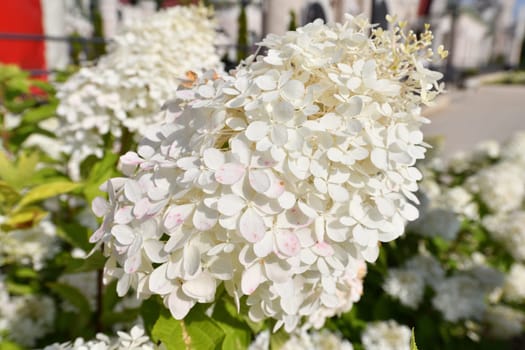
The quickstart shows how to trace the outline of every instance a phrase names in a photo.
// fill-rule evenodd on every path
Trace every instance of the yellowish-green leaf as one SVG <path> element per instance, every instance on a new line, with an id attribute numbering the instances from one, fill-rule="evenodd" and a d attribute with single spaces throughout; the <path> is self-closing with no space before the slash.
<path id="1" fill-rule="evenodd" d="M 79 183 L 75 183 L 67 181 L 58 181 L 54 182 L 40 185 L 33 188 L 24 196 L 22 198 L 18 204 L 18 207 L 21 208 L 29 204 L 36 202 L 65 193 L 70 192 L 82 186 L 83 185 Z"/>
<path id="2" fill-rule="evenodd" d="M 26 154 L 22 153 L 19 157 L 17 163 L 10 161 L 4 153 L 0 152 L 0 178 L 10 185 L 17 189 L 21 189 L 31 184 L 32 178 L 39 160 L 39 157 L 37 153 Z"/>
<path id="3" fill-rule="evenodd" d="M 20 194 L 11 186 L 5 182 L 4 181 L 0 181 L 0 215 L 2 209 L 8 212 L 11 208 L 10 207 L 14 205 L 20 198 Z"/>
<path id="4" fill-rule="evenodd" d="M 40 208 L 32 206 L 31 207 L 27 207 L 13 214 L 9 215 L 4 225 L 7 229 L 7 230 L 28 228 L 32 227 L 45 217 L 48 213 Z"/>

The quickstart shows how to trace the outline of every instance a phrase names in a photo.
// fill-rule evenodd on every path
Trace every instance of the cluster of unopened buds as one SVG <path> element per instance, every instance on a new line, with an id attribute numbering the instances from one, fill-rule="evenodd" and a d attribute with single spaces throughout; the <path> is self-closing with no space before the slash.
<path id="1" fill-rule="evenodd" d="M 282 326 L 289 332 L 298 327 L 320 327 L 326 318 L 348 310 L 360 297 L 367 263 L 377 260 L 380 242 L 387 242 L 401 236 L 406 221 L 418 218 L 414 193 L 421 175 L 413 165 L 426 154 L 420 127 L 426 120 L 420 113 L 420 105 L 433 99 L 441 87 L 436 82 L 442 76 L 425 68 L 422 62 L 433 58 L 429 50 L 431 35 L 427 30 L 419 39 L 396 28 L 391 31 L 375 30 L 364 17 L 347 17 L 345 23 L 326 26 L 320 20 L 281 36 L 270 35 L 261 44 L 269 49 L 266 56 L 251 57 L 229 75 L 216 78 L 212 72 L 202 75 L 191 88 L 177 91 L 175 100 L 164 106 L 164 124 L 150 129 L 136 151 L 121 156 L 121 169 L 126 176 L 109 180 L 102 186 L 109 196 L 109 201 L 97 197 L 93 204 L 94 213 L 105 218 L 90 241 L 102 243 L 108 259 L 105 270 L 106 278 L 118 278 L 117 292 L 123 296 L 132 286 L 140 299 L 159 294 L 175 319 L 183 319 L 195 304 L 213 302 L 219 285 L 239 304 L 246 303 L 252 321 L 275 319 L 275 330 Z"/>

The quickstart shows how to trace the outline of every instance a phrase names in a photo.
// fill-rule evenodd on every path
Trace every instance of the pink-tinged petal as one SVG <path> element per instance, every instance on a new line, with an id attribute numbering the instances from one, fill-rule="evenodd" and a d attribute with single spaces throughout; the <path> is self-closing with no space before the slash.
<path id="1" fill-rule="evenodd" d="M 138 182 L 131 180 L 130 180 L 125 183 L 124 188 L 124 193 L 127 199 L 132 202 L 135 203 L 139 201 L 142 197 L 142 191 Z"/>
<path id="2" fill-rule="evenodd" d="M 249 242 L 254 243 L 262 239 L 266 231 L 266 227 L 263 218 L 252 208 L 247 208 L 241 217 L 239 221 L 239 231 L 244 238 Z"/>
<path id="3" fill-rule="evenodd" d="M 161 263 L 166 262 L 168 258 L 168 254 L 164 250 L 164 243 L 160 241 L 150 239 L 145 241 L 143 246 L 145 253 L 150 260 L 154 263 Z"/>
<path id="4" fill-rule="evenodd" d="M 269 233 L 266 233 L 261 240 L 260 240 L 253 245 L 253 249 L 256 256 L 262 258 L 263 258 L 269 255 L 273 250 L 274 245 L 273 242 L 273 235 Z"/>
<path id="5" fill-rule="evenodd" d="M 145 161 L 134 152 L 129 151 L 120 157 L 120 161 L 122 164 L 136 166 Z"/>
<path id="6" fill-rule="evenodd" d="M 126 295 L 131 285 L 131 277 L 129 274 L 125 274 L 121 276 L 117 283 L 116 289 L 118 297 L 122 297 Z"/>
<path id="7" fill-rule="evenodd" d="M 208 272 L 204 272 L 199 274 L 197 278 L 190 280 L 185 281 L 182 285 L 182 289 L 185 294 L 199 302 L 204 303 L 213 301 L 215 295 L 216 287 L 216 281 Z"/>
<path id="8" fill-rule="evenodd" d="M 201 263 L 200 252 L 198 248 L 193 245 L 189 245 L 184 248 L 183 253 L 183 266 L 185 274 L 184 278 L 189 278 L 193 276 L 200 271 Z"/>
<path id="9" fill-rule="evenodd" d="M 144 197 L 137 201 L 132 211 L 133 215 L 138 219 L 142 219 L 147 213 L 151 206 L 151 204 L 148 198 Z"/>
<path id="10" fill-rule="evenodd" d="M 266 170 L 267 173 L 270 179 L 270 187 L 264 193 L 267 197 L 272 198 L 279 198 L 285 191 L 285 183 L 283 180 L 276 176 L 274 172 L 270 170 Z"/>
<path id="11" fill-rule="evenodd" d="M 122 225 L 116 225 L 111 229 L 111 233 L 120 244 L 125 245 L 130 245 L 133 241 L 135 238 L 135 234 L 132 229 L 128 226 Z"/>
<path id="12" fill-rule="evenodd" d="M 125 261 L 124 265 L 124 269 L 125 273 L 130 274 L 137 272 L 140 266 L 142 261 L 142 257 L 140 252 L 128 257 Z"/>
<path id="13" fill-rule="evenodd" d="M 116 224 L 127 224 L 131 222 L 134 218 L 132 214 L 132 212 L 133 206 L 124 206 L 126 207 L 119 208 L 115 213 L 115 217 L 114 219 Z"/>
<path id="14" fill-rule="evenodd" d="M 103 216 L 110 210 L 110 206 L 109 204 L 104 198 L 100 197 L 95 197 L 92 203 L 92 210 L 94 214 L 98 217 L 102 217 Z"/>
<path id="15" fill-rule="evenodd" d="M 269 129 L 269 125 L 265 122 L 261 121 L 254 121 L 249 124 L 245 132 L 245 134 L 248 140 L 255 142 L 260 140 L 264 138 L 268 133 Z"/>
<path id="16" fill-rule="evenodd" d="M 92 243 L 98 242 L 104 236 L 105 232 L 105 229 L 103 224 L 101 227 L 100 227 L 93 233 L 89 239 L 89 242 Z"/>
<path id="17" fill-rule="evenodd" d="M 194 208 L 194 204 L 186 204 L 184 205 L 174 205 L 169 207 L 165 214 L 164 219 L 164 225 L 167 230 L 171 230 L 183 224 L 187 218 L 192 212 Z"/>
<path id="18" fill-rule="evenodd" d="M 219 198 L 217 205 L 217 210 L 222 214 L 228 216 L 233 216 L 239 213 L 246 205 L 245 200 L 238 196 L 233 194 L 228 194 Z"/>
<path id="19" fill-rule="evenodd" d="M 212 228 L 217 223 L 218 215 L 217 211 L 206 207 L 202 202 L 195 210 L 192 221 L 195 228 L 201 231 L 206 231 Z"/>
<path id="20" fill-rule="evenodd" d="M 259 193 L 263 193 L 269 189 L 270 185 L 270 178 L 265 170 L 251 170 L 250 169 L 248 178 L 251 186 L 255 191 Z"/>
<path id="21" fill-rule="evenodd" d="M 280 252 L 288 256 L 296 256 L 299 252 L 301 248 L 299 240 L 295 234 L 288 231 L 281 230 L 275 234 L 277 246 Z"/>
<path id="22" fill-rule="evenodd" d="M 263 281 L 263 275 L 262 268 L 260 263 L 256 263 L 244 271 L 243 272 L 241 282 L 241 290 L 244 295 L 251 295 Z"/>
<path id="23" fill-rule="evenodd" d="M 170 294 L 167 300 L 168 307 L 172 316 L 178 320 L 182 320 L 187 315 L 190 310 L 195 304 L 195 300 L 192 299 L 184 294 L 181 288 L 177 288 Z"/>
<path id="24" fill-rule="evenodd" d="M 246 171 L 245 167 L 243 165 L 235 163 L 227 163 L 219 167 L 215 174 L 215 179 L 220 183 L 226 185 L 230 185 L 235 183 L 239 181 L 244 175 Z"/>
<path id="25" fill-rule="evenodd" d="M 175 287 L 173 283 L 167 278 L 167 274 L 168 264 L 164 263 L 155 269 L 149 276 L 149 290 L 154 293 L 162 295 L 170 293 Z"/>
<path id="26" fill-rule="evenodd" d="M 335 251 L 334 250 L 331 246 L 331 245 L 325 242 L 318 242 L 312 247 L 312 251 L 316 254 L 320 256 L 326 257 L 331 256 L 333 255 Z"/>

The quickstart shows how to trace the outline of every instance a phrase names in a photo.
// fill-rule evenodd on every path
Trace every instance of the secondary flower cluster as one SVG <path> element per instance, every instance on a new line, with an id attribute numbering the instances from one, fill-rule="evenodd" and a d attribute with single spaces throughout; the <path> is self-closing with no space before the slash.
<path id="1" fill-rule="evenodd" d="M 352 345 L 348 340 L 344 339 L 339 335 L 331 332 L 325 329 L 311 332 L 302 331 L 297 333 L 291 334 L 289 339 L 279 348 L 283 350 L 300 350 L 307 349 L 330 350 L 352 350 L 354 349 Z M 256 338 L 249 347 L 248 350 L 270 350 L 270 331 L 265 331 L 258 334 Z"/>
<path id="2" fill-rule="evenodd" d="M 27 347 L 33 347 L 38 339 L 52 331 L 55 319 L 55 306 L 53 300 L 47 296 L 32 294 L 13 296 L 8 293 L 6 284 L 4 281 L 4 276 L 0 274 L 0 343 L 5 339 L 15 342 Z"/>
<path id="3" fill-rule="evenodd" d="M 175 318 L 182 320 L 196 303 L 213 303 L 217 287 L 223 283 L 226 291 L 239 303 L 244 295 L 251 320 L 276 319 L 275 330 L 282 326 L 289 332 L 301 325 L 320 327 L 326 317 L 349 310 L 362 292 L 362 279 L 366 270 L 365 260 L 372 262 L 378 258 L 379 242 L 388 242 L 402 235 L 406 221 L 417 219 L 418 211 L 408 200 L 417 201 L 413 193 L 422 174 L 413 165 L 426 154 L 419 126 L 427 120 L 420 115 L 420 104 L 429 102 L 440 90 L 437 81 L 442 75 L 424 68 L 421 62 L 433 55 L 427 50 L 432 34 L 426 30 L 419 39 L 412 33 L 407 35 L 397 27 L 392 31 L 374 30 L 365 18 L 348 16 L 345 23 L 326 26 L 320 20 L 281 36 L 270 35 L 262 44 L 268 48 L 267 56 L 251 57 L 230 76 L 218 78 L 211 72 L 203 75 L 191 89 L 177 91 L 177 99 L 166 107 L 164 125 L 150 129 L 136 151 L 121 157 L 121 169 L 128 177 L 112 179 L 102 186 L 109 196 L 109 202 L 98 197 L 93 203 L 94 213 L 105 218 L 90 241 L 103 243 L 107 255 L 106 276 L 119 278 L 117 290 L 121 296 L 132 286 L 140 299 L 159 294 Z"/>
<path id="4" fill-rule="evenodd" d="M 118 350 L 122 349 L 133 350 L 151 350 L 156 349 L 155 344 L 148 338 L 141 326 L 134 326 L 129 333 L 123 332 L 121 331 L 117 332 L 118 337 L 108 337 L 107 335 L 100 333 L 96 335 L 96 339 L 89 340 L 87 341 L 81 338 L 77 338 L 72 342 L 61 343 L 56 343 L 45 347 L 44 350 Z"/>
<path id="5" fill-rule="evenodd" d="M 448 162 L 438 157 L 428 160 L 420 167 L 425 177 L 421 184 L 421 214 L 418 220 L 408 225 L 407 231 L 425 237 L 418 240 L 419 250 L 425 254 L 410 257 L 399 267 L 389 269 L 383 285 L 384 290 L 403 305 L 416 310 L 423 302 L 427 285 L 432 291 L 431 305 L 443 315 L 444 320 L 458 324 L 464 323 L 469 330 L 467 334 L 471 339 L 478 339 L 482 336 L 508 339 L 520 334 L 525 326 L 525 315 L 520 309 L 525 301 L 525 245 L 525 133 L 520 132 L 502 145 L 494 141 L 483 142 L 472 151 L 454 155 Z"/>
<path id="6" fill-rule="evenodd" d="M 215 52 L 214 44 L 215 36 L 215 24 L 210 18 L 211 14 L 205 7 L 187 6 L 178 6 L 157 13 L 146 19 L 134 21 L 127 26 L 121 34 L 115 37 L 108 50 L 108 54 L 100 58 L 96 65 L 83 67 L 64 84 L 60 87 L 57 95 L 61 102 L 57 110 L 60 124 L 57 130 L 59 138 L 63 140 L 63 151 L 71 156 L 70 169 L 73 177 L 78 177 L 78 163 L 88 156 L 94 154 L 101 158 L 103 147 L 103 135 L 113 135 L 118 141 L 124 132 L 141 133 L 146 126 L 159 121 L 156 113 L 165 101 L 173 97 L 173 93 L 189 71 L 216 68 L 220 68 L 220 58 Z"/>
<path id="7" fill-rule="evenodd" d="M 56 227 L 50 220 L 44 219 L 34 226 L 30 228 L 24 228 L 3 232 L 0 228 L 0 267 L 7 264 L 17 263 L 23 265 L 28 265 L 32 267 L 36 270 L 41 270 L 44 266 L 46 261 L 56 255 L 60 250 L 59 240 L 56 234 Z M 5 218 L 0 216 L 0 225 Z"/>

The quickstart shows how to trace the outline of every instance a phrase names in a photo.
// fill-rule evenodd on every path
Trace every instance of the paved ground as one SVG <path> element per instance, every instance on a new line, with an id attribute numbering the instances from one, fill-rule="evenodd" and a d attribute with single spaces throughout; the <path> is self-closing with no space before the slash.
<path id="1" fill-rule="evenodd" d="M 525 130 L 525 86 L 513 86 L 493 85 L 459 91 L 451 91 L 445 99 L 450 103 L 441 107 L 437 107 L 429 116 L 432 123 L 424 128 L 425 134 L 429 136 L 434 135 L 441 135 L 445 137 L 444 151 L 446 156 L 456 151 L 472 149 L 480 141 L 491 139 L 503 141 L 518 130 Z"/>

